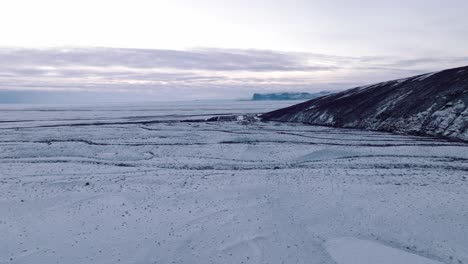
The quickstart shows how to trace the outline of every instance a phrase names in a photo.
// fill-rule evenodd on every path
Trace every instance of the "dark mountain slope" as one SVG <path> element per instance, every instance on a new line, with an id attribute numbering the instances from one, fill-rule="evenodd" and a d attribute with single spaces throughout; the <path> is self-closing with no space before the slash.
<path id="1" fill-rule="evenodd" d="M 392 132 L 441 137 L 459 140 L 468 141 L 468 66 L 413 77 L 385 82 L 367 86 L 359 87 L 315 99 L 289 107 L 264 114 L 260 118 L 267 120 L 308 123 L 309 124 L 351 128 L 359 128 Z"/>

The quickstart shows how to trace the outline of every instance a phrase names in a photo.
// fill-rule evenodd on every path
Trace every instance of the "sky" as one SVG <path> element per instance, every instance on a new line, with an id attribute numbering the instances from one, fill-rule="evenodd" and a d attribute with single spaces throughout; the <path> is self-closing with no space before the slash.
<path id="1" fill-rule="evenodd" d="M 163 100 L 224 99 L 248 98 L 255 92 L 342 90 L 361 85 L 455 67 L 468 65 L 468 0 L 396 0 L 390 1 L 368 0 L 238 0 L 234 1 L 196 0 L 147 1 L 143 0 L 82 0 L 78 1 L 58 0 L 4 0 L 0 4 L 0 102 L 32 101 L 36 98 L 56 98 L 51 100 L 70 101 L 90 95 L 95 100 Z"/>

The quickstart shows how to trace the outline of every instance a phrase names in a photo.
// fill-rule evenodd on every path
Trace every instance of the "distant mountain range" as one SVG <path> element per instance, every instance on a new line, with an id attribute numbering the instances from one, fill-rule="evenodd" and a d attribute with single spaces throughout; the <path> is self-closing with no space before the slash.
<path id="1" fill-rule="evenodd" d="M 267 93 L 263 94 L 259 93 L 255 93 L 252 98 L 253 101 L 272 100 L 309 100 L 315 98 L 333 93 L 332 91 L 324 91 L 316 93 L 298 92 L 293 92 L 271 93 Z"/>
<path id="2" fill-rule="evenodd" d="M 358 128 L 418 135 L 432 136 L 464 141 L 468 141 L 468 66 L 396 80 L 355 88 L 321 97 L 289 107 L 261 115 L 261 119 L 291 122 L 300 122 L 310 124 L 349 128 Z"/>

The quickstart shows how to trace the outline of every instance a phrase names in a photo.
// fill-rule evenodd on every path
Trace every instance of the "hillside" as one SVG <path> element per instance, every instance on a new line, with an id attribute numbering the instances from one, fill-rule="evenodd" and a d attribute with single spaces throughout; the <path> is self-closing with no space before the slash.
<path id="1" fill-rule="evenodd" d="M 261 119 L 290 122 L 298 122 L 310 124 L 349 128 L 358 128 L 391 132 L 440 137 L 457 140 L 468 141 L 468 66 L 401 79 L 355 88 L 315 99 L 289 107 L 281 109 L 261 115 Z"/>

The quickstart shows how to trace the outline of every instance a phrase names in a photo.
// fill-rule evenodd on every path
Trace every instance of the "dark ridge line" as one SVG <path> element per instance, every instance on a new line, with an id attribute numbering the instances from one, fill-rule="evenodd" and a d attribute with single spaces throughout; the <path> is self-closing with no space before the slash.
<path id="1" fill-rule="evenodd" d="M 140 126 L 138 127 L 144 130 L 151 131 L 164 131 L 161 129 L 153 129 L 148 127 L 142 126 Z"/>
<path id="2" fill-rule="evenodd" d="M 102 120 L 115 120 L 138 119 L 157 118 L 161 118 L 157 120 L 163 121 L 165 117 L 202 117 L 210 117 L 215 114 L 201 114 L 181 115 L 173 114 L 171 115 L 158 115 L 136 116 L 110 117 L 98 117 L 93 119 L 91 118 L 78 118 L 56 119 L 46 119 L 24 120 L 0 120 L 0 123 L 8 123 L 31 122 L 53 122 L 74 121 L 90 121 L 90 122 Z M 214 115 L 218 116 L 241 115 L 240 113 L 239 113 L 220 113 Z M 140 120 L 140 122 L 145 122 L 145 120 Z M 132 120 L 127 122 L 133 122 Z"/>
<path id="3" fill-rule="evenodd" d="M 302 127 L 306 128 L 310 127 L 314 127 L 323 128 L 320 130 L 296 130 L 296 132 L 320 133 L 328 134 L 349 135 L 365 136 L 370 137 L 384 136 L 384 135 L 392 137 L 399 136 L 404 137 L 408 137 L 408 135 L 397 134 L 381 131 L 366 130 L 354 128 L 349 128 L 335 127 L 320 125 L 313 125 L 305 123 L 292 122 L 284 121 L 260 121 L 262 122 L 275 124 L 275 123 L 283 125 L 286 123 L 289 124 L 285 127 L 297 127 L 301 128 Z M 263 129 L 269 131 L 274 131 L 287 132 L 292 131 L 287 129 Z M 363 131 L 368 134 L 362 134 Z M 416 138 L 421 138 L 419 137 L 413 137 Z"/>
<path id="4" fill-rule="evenodd" d="M 387 134 L 392 135 L 408 136 L 412 136 L 416 139 L 432 139 L 438 142 L 455 142 L 464 144 L 468 146 L 468 141 L 466 141 L 459 139 L 443 136 L 436 137 L 434 136 L 422 133 L 414 132 L 392 131 L 383 130 L 379 130 L 360 128 L 341 127 L 332 125 L 316 124 L 305 122 L 284 121 L 278 120 L 268 120 L 268 122 L 274 122 L 290 124 L 301 124 L 311 126 L 315 126 L 332 128 L 339 129 L 353 130 L 369 132 L 374 132 Z"/>
<path id="5" fill-rule="evenodd" d="M 376 158 L 385 157 L 390 157 L 399 158 L 403 157 L 414 158 L 423 158 L 421 159 L 428 158 L 438 160 L 442 162 L 468 162 L 468 159 L 459 157 L 440 156 L 436 156 L 430 155 L 432 156 L 410 155 L 388 155 L 382 154 L 384 155 L 369 155 L 355 156 L 339 157 L 335 159 L 348 159 L 369 158 L 378 157 Z"/>
<path id="6" fill-rule="evenodd" d="M 391 154 L 387 155 L 383 154 L 381 155 L 359 155 L 340 157 L 333 157 L 314 160 L 310 160 L 300 161 L 294 162 L 294 164 L 301 164 L 321 162 L 325 161 L 340 160 L 352 160 L 364 158 L 404 158 L 425 159 L 429 159 L 434 160 L 438 162 L 453 162 L 468 163 L 468 159 L 464 158 L 455 157 L 441 156 L 429 156 L 407 155 L 399 155 Z"/>
<path id="7" fill-rule="evenodd" d="M 104 165 L 108 166 L 127 167 L 138 167 L 135 165 L 124 163 L 115 163 L 99 161 L 95 161 L 77 160 L 27 160 L 15 159 L 13 160 L 0 160 L 0 163 L 20 163 L 18 164 L 25 163 L 35 164 L 46 163 L 52 163 L 50 164 L 59 163 L 76 163 L 87 164 Z"/>
<path id="8" fill-rule="evenodd" d="M 107 176 L 113 176 L 116 178 L 121 177 L 116 175 L 125 174 L 132 174 L 146 172 L 156 172 L 160 169 L 156 168 L 154 169 L 139 170 L 133 171 L 119 171 L 118 173 L 114 172 L 93 172 L 92 176 L 90 176 L 88 172 L 80 173 L 75 173 L 77 172 L 69 173 L 55 173 L 37 174 L 33 174 L 23 175 L 22 178 L 23 181 L 28 178 L 43 177 L 63 177 L 72 176 L 72 179 L 78 179 L 84 177 L 82 176 L 90 177 L 94 178 L 97 175 L 102 176 L 100 175 Z M 3 178 L 3 179 L 16 181 L 18 177 L 9 177 L 7 178 Z M 104 180 L 115 179 L 113 178 L 107 178 Z M 141 176 L 144 177 L 150 177 L 150 176 Z M 157 180 L 156 176 L 152 176 L 151 177 L 155 177 Z"/>
<path id="9" fill-rule="evenodd" d="M 337 160 L 349 160 L 365 158 L 387 158 L 389 157 L 400 158 L 404 157 L 418 159 L 433 159 L 439 162 L 453 162 L 458 161 L 464 163 L 468 162 L 468 159 L 455 157 L 426 156 L 406 155 L 363 155 L 361 156 L 350 156 L 344 157 L 326 158 L 318 160 L 298 161 L 289 163 L 281 168 L 290 168 L 301 167 L 311 167 L 306 164 L 320 163 Z M 87 163 L 103 165 L 110 165 L 122 167 L 139 167 L 136 165 L 125 163 L 118 163 L 102 160 L 101 161 L 73 160 L 60 159 L 54 160 L 28 160 L 24 161 L 24 159 L 30 159 L 41 158 L 39 157 L 26 157 L 22 158 L 14 157 L 2 157 L 2 159 L 9 159 L 12 161 L 0 161 L 3 163 L 70 163 Z M 390 163 L 386 164 L 374 163 L 376 165 L 366 164 L 366 166 L 392 166 L 394 165 L 416 167 L 414 166 L 425 167 L 438 168 L 442 165 L 433 166 L 428 164 L 410 163 Z M 191 158 L 211 159 L 229 161 L 244 163 L 251 163 L 257 161 L 222 158 L 201 156 L 185 156 Z M 155 154 L 150 151 L 151 157 L 135 160 L 134 162 L 146 161 L 155 158 Z M 448 168 L 457 168 L 461 170 L 468 170 L 468 167 L 464 168 L 459 166 L 442 166 Z M 279 166 L 276 165 L 272 167 L 274 169 Z M 159 168 L 169 168 L 164 166 L 163 166 Z M 80 157 L 84 159 L 89 157 Z M 212 166 L 204 166 L 207 167 L 214 167 Z M 264 166 L 268 166 L 266 163 Z"/>
<path id="10" fill-rule="evenodd" d="M 33 122 L 52 122 L 75 121 L 90 121 L 90 122 L 102 120 L 125 120 L 127 119 L 132 120 L 137 119 L 160 118 L 156 120 L 152 120 L 146 121 L 147 120 L 131 121 L 121 121 L 126 123 L 135 122 L 142 122 L 140 123 L 149 122 L 153 122 L 160 121 L 161 123 L 166 122 L 189 122 L 193 120 L 191 119 L 172 119 L 164 120 L 165 117 L 170 117 L 174 118 L 181 117 L 208 117 L 205 119 L 192 119 L 196 122 L 204 121 L 208 121 L 209 117 L 218 116 L 243 115 L 243 113 L 219 113 L 215 114 L 211 113 L 205 114 L 191 114 L 185 115 L 181 114 L 161 115 L 134 116 L 112 117 L 98 117 L 94 119 L 86 118 L 78 118 L 56 119 L 48 119 L 26 120 L 0 120 L 0 123 L 10 123 Z M 89 123 L 89 124 L 112 123 L 120 123 L 118 122 L 106 122 L 104 121 L 102 122 Z M 84 125 L 88 123 L 77 123 L 76 125 Z M 37 127 L 44 127 L 49 125 L 45 125 L 43 126 L 34 126 Z M 254 115 L 258 113 L 251 113 Z M 85 110 L 88 111 L 94 111 L 92 110 Z M 49 126 L 54 126 L 53 124 Z M 69 124 L 72 125 L 76 124 Z"/>
<path id="11" fill-rule="evenodd" d="M 313 136 L 303 135 L 295 133 L 283 132 L 277 132 L 278 134 L 289 135 L 297 136 L 306 138 L 317 139 L 325 140 L 340 141 L 362 141 L 364 140 L 361 138 L 362 139 L 356 138 L 357 139 L 330 138 Z M 397 142 L 412 141 L 416 139 L 403 137 L 400 139 L 365 139 L 364 141 L 379 142 L 393 141 Z M 417 141 L 428 142 L 440 142 L 440 140 L 438 140 L 431 138 L 416 138 Z M 323 134 L 327 134 L 329 133 L 325 133 Z"/>
<path id="12" fill-rule="evenodd" d="M 0 123 L 11 123 L 26 122 L 36 122 L 36 120 L 16 120 L 6 121 L 2 120 L 4 121 L 0 121 Z"/>
<path id="13" fill-rule="evenodd" d="M 195 123 L 206 122 L 206 120 L 204 119 L 194 119 L 192 120 L 162 120 L 140 121 L 133 121 L 111 122 L 107 122 L 85 123 L 63 124 L 50 125 L 34 126 L 0 128 L 1 129 L 17 130 L 21 129 L 42 128 L 68 127 L 92 126 L 118 125 L 125 125 L 140 124 L 145 125 L 149 124 L 172 123 Z"/>
<path id="14" fill-rule="evenodd" d="M 423 164 L 413 163 L 391 163 L 387 164 L 360 164 L 357 166 L 353 164 L 345 165 L 347 164 L 332 164 L 338 169 L 337 165 L 344 168 L 349 169 L 355 169 L 359 170 L 366 169 L 372 170 L 377 169 L 405 169 L 403 170 L 412 169 L 420 169 L 425 170 L 429 169 L 434 170 L 442 169 L 445 170 L 449 170 L 468 171 L 468 167 L 462 166 L 438 165 Z M 314 163 L 308 164 L 298 164 L 297 168 L 323 168 L 324 164 Z M 309 166 L 312 165 L 314 166 Z"/>
<path id="15" fill-rule="evenodd" d="M 0 161 L 3 160 L 18 160 L 18 161 L 30 159 L 50 159 L 54 158 L 58 160 L 64 159 L 68 159 L 72 158 L 77 159 L 86 159 L 98 162 L 113 163 L 114 163 L 114 161 L 118 162 L 120 160 L 113 160 L 102 158 L 98 158 L 84 155 L 80 155 L 58 156 L 34 156 L 30 155 L 32 156 L 6 156 L 0 157 Z M 143 155 L 147 153 L 151 155 L 148 157 L 142 157 L 138 159 L 129 160 L 132 162 L 136 162 L 147 161 L 155 158 L 156 156 L 154 152 L 150 151 L 145 151 L 147 152 L 139 152 L 139 154 Z"/>
<path id="16" fill-rule="evenodd" d="M 260 134 L 260 133 L 251 132 L 233 131 L 221 129 L 218 130 L 214 129 L 200 129 L 198 131 L 216 132 L 221 132 L 235 134 L 247 135 L 251 135 Z"/>
<path id="17" fill-rule="evenodd" d="M 267 143 L 290 144 L 297 144 L 316 145 L 320 145 L 343 146 L 351 146 L 374 147 L 388 147 L 411 146 L 431 146 L 435 147 L 446 146 L 468 146 L 465 144 L 459 144 L 461 145 L 454 144 L 451 142 L 447 142 L 451 144 L 442 144 L 444 143 L 438 144 L 340 144 L 336 143 L 316 142 L 310 142 L 288 141 L 222 141 L 218 143 L 221 144 L 251 144 L 253 145 L 259 143 Z"/>
<path id="18" fill-rule="evenodd" d="M 288 164 L 273 164 L 262 166 L 217 166 L 204 166 L 182 165 L 183 166 L 166 165 L 158 166 L 153 168 L 177 170 L 200 171 L 240 171 L 261 170 L 265 170 L 269 171 L 285 169 L 323 169 L 324 164 L 313 163 L 311 164 L 295 164 L 292 163 Z M 343 168 L 351 170 L 365 170 L 384 169 L 388 170 L 395 169 L 401 170 L 410 168 L 424 170 L 432 170 L 443 169 L 451 171 L 468 171 L 467 167 L 444 165 L 446 166 L 438 165 L 418 164 L 398 163 L 393 164 L 368 164 L 364 165 L 360 164 L 357 166 L 354 164 L 341 164 L 338 169 Z"/>
<path id="19" fill-rule="evenodd" d="M 307 145 L 340 146 L 372 147 L 393 147 L 410 146 L 433 147 L 454 146 L 465 147 L 468 145 L 462 142 L 460 144 L 455 144 L 455 142 L 449 142 L 436 144 L 427 142 L 416 143 L 412 144 L 403 144 L 405 143 L 397 144 L 356 144 L 321 142 L 286 141 L 258 141 L 254 140 L 240 141 L 223 141 L 212 143 L 195 142 L 189 143 L 157 143 L 153 142 L 137 143 L 113 143 L 97 142 L 81 139 L 76 139 L 58 140 L 52 139 L 50 140 L 28 141 L 0 141 L 0 143 L 22 143 L 45 144 L 50 145 L 53 143 L 65 143 L 69 142 L 74 143 L 81 143 L 98 146 L 191 146 L 189 145 L 198 146 L 208 145 L 227 144 L 241 144 L 252 145 L 268 143 L 286 144 Z"/>
<path id="20" fill-rule="evenodd" d="M 127 119 L 146 118 L 165 117 L 203 117 L 222 116 L 239 115 L 243 115 L 243 113 L 220 113 L 218 114 L 208 113 L 206 114 L 186 114 L 188 115 L 180 114 L 161 115 L 151 116 L 133 116 L 121 117 L 121 119 Z"/>
<path id="21" fill-rule="evenodd" d="M 214 143 L 99 143 L 87 140 L 77 139 L 72 139 L 68 140 L 49 140 L 33 141 L 29 143 L 35 143 L 51 145 L 53 143 L 65 143 L 69 142 L 76 143 L 82 143 L 90 145 L 101 146 L 172 146 L 183 145 L 181 146 L 190 145 L 209 145 Z"/>
<path id="22" fill-rule="evenodd" d="M 201 166 L 181 165 L 183 166 L 166 165 L 153 167 L 132 165 L 123 163 L 109 163 L 105 162 L 83 161 L 56 160 L 54 161 L 9 161 L 11 162 L 0 161 L 0 163 L 31 163 L 35 164 L 46 163 L 83 163 L 110 166 L 134 168 L 139 168 L 143 167 L 152 169 L 143 171 L 158 171 L 162 169 L 166 170 L 199 171 L 246 171 L 257 170 L 270 171 L 288 169 L 324 169 L 323 164 L 314 163 L 312 164 L 273 164 L 262 166 L 224 166 L 220 167 L 212 166 Z M 363 165 L 361 164 L 357 166 L 353 164 L 339 164 L 340 166 L 336 169 L 344 168 L 351 170 L 372 170 L 377 169 L 390 170 L 394 169 L 401 170 L 410 168 L 423 170 L 432 170 L 443 169 L 451 171 L 468 171 L 468 168 L 457 166 L 448 166 L 420 164 L 397 163 L 399 164 L 369 164 Z M 129 174 L 141 172 L 137 170 L 138 171 L 128 171 L 122 173 Z M 114 173 L 103 173 L 107 175 L 119 174 L 120 172 Z M 369 175 L 364 175 L 364 177 L 369 177 Z"/>
<path id="23" fill-rule="evenodd" d="M 444 141 L 449 142 L 453 142 L 453 140 L 430 136 L 421 136 L 410 134 L 399 133 L 380 130 L 374 130 L 358 128 L 346 127 L 333 126 L 329 125 L 316 124 L 312 124 L 305 122 L 278 121 L 266 121 L 262 120 L 261 122 L 268 123 L 275 123 L 288 124 L 293 126 L 291 127 L 300 127 L 303 125 L 310 127 L 320 127 L 325 129 L 320 131 L 312 130 L 299 130 L 296 132 L 322 133 L 322 134 L 347 135 L 352 135 L 368 137 L 379 137 L 385 135 L 392 137 L 396 136 L 418 140 L 431 140 L 438 142 L 442 142 Z M 287 132 L 291 130 L 286 130 L 264 129 L 270 131 L 276 131 Z M 368 134 L 357 133 L 358 132 L 365 132 Z M 338 130 L 343 130 L 345 131 L 335 132 Z M 353 133 L 354 130 L 356 133 Z"/>

